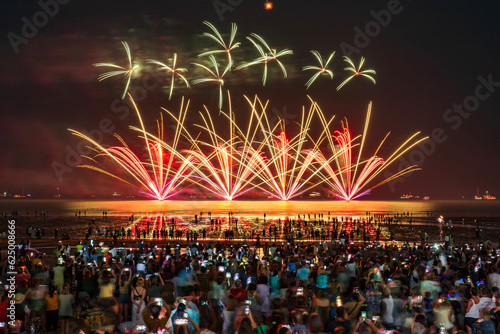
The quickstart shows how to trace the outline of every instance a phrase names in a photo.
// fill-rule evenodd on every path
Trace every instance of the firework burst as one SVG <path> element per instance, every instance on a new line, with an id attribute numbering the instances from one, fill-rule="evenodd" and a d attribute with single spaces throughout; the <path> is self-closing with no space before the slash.
<path id="1" fill-rule="evenodd" d="M 209 54 L 209 59 L 213 67 L 213 70 L 202 64 L 196 63 L 192 64 L 203 69 L 209 73 L 214 78 L 205 78 L 193 80 L 192 84 L 194 85 L 202 83 L 212 82 L 216 82 L 219 86 L 219 110 L 222 110 L 223 100 L 223 96 L 222 87 L 224 84 L 224 77 L 231 69 L 232 65 L 232 61 L 229 61 L 224 70 L 221 72 L 214 56 Z"/>
<path id="2" fill-rule="evenodd" d="M 372 103 L 370 102 L 367 112 L 363 134 L 352 139 L 350 130 L 346 120 L 342 125 L 342 131 L 334 131 L 334 135 L 327 136 L 329 147 L 334 153 L 329 162 L 322 153 L 316 157 L 326 174 L 320 173 L 320 177 L 329 185 L 336 196 L 346 201 L 353 200 L 367 194 L 373 189 L 405 174 L 420 170 L 416 165 L 410 166 L 391 176 L 373 185 L 372 181 L 376 178 L 388 167 L 400 157 L 416 145 L 429 138 L 427 137 L 416 139 L 420 132 L 417 132 L 411 136 L 392 153 L 389 158 L 385 160 L 377 155 L 379 150 L 387 139 L 390 133 L 386 135 L 379 145 L 375 153 L 365 160 L 362 160 L 371 115 Z M 326 129 L 328 128 L 328 123 L 321 113 L 319 114 Z M 357 146 L 359 147 L 356 158 L 353 149 Z M 360 138 L 361 144 L 353 144 Z M 335 167 L 330 166 L 332 161 Z"/>
<path id="3" fill-rule="evenodd" d="M 343 70 L 351 72 L 353 74 L 346 79 L 337 87 L 337 91 L 339 90 L 352 79 L 357 76 L 362 76 L 367 78 L 375 84 L 376 84 L 376 81 L 373 76 L 373 75 L 377 74 L 375 70 L 371 69 L 362 70 L 363 65 L 365 61 L 365 57 L 361 57 L 361 59 L 358 66 L 356 66 L 352 60 L 346 56 L 344 56 L 344 61 L 348 63 L 350 65 Z"/>
<path id="4" fill-rule="evenodd" d="M 235 69 L 237 70 L 245 68 L 259 64 L 264 64 L 264 70 L 262 80 L 264 87 L 267 80 L 268 62 L 274 61 L 278 64 L 285 78 L 287 77 L 287 73 L 285 68 L 282 62 L 277 58 L 287 55 L 293 54 L 292 50 L 287 49 L 277 52 L 277 49 L 271 49 L 265 40 L 260 36 L 254 33 L 246 38 L 252 43 L 261 56 L 257 58 L 250 62 L 242 64 Z"/>
<path id="5" fill-rule="evenodd" d="M 97 63 L 92 66 L 99 67 L 109 67 L 114 68 L 119 70 L 110 71 L 99 75 L 97 80 L 101 81 L 117 75 L 124 75 L 128 77 L 126 83 L 124 91 L 122 95 L 122 99 L 124 99 L 126 95 L 133 75 L 135 71 L 138 67 L 138 65 L 133 66 L 131 54 L 129 46 L 127 42 L 121 42 L 125 49 L 128 61 L 128 68 L 123 67 L 112 63 Z"/>
<path id="6" fill-rule="evenodd" d="M 332 71 L 327 69 L 328 65 L 333 58 L 335 53 L 335 52 L 331 53 L 325 63 L 321 55 L 318 51 L 312 50 L 311 52 L 316 58 L 317 59 L 320 66 L 307 66 L 303 67 L 303 71 L 311 70 L 318 71 L 308 80 L 309 81 L 305 84 L 308 90 L 310 86 L 311 86 L 318 77 L 322 75 L 329 75 L 332 80 L 334 75 Z"/>
<path id="7" fill-rule="evenodd" d="M 171 98 L 173 91 L 175 83 L 176 77 L 180 78 L 185 84 L 187 88 L 191 88 L 188 81 L 182 73 L 188 72 L 186 68 L 178 68 L 176 67 L 177 55 L 178 54 L 174 53 L 172 63 L 170 66 L 158 61 L 154 60 L 149 60 L 148 62 L 152 64 L 158 65 L 161 67 L 158 69 L 167 71 L 167 73 L 170 73 L 171 77 L 170 87 L 169 94 L 169 100 L 171 100 Z"/>
<path id="8" fill-rule="evenodd" d="M 202 22 L 209 27 L 213 32 L 213 34 L 209 33 L 204 33 L 203 35 L 212 39 L 224 49 L 220 50 L 211 50 L 198 55 L 198 57 L 202 57 L 219 53 L 226 53 L 228 58 L 228 62 L 232 64 L 231 51 L 239 47 L 241 43 L 239 42 L 233 43 L 237 32 L 237 25 L 234 23 L 231 24 L 231 30 L 230 37 L 228 43 L 226 43 L 214 25 L 207 21 Z"/>

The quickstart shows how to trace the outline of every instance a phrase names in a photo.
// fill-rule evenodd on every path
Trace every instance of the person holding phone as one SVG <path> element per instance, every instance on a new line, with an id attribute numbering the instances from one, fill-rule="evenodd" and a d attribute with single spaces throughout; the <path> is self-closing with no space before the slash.
<path id="1" fill-rule="evenodd" d="M 226 305 L 223 310 L 222 315 L 223 323 L 222 330 L 222 334 L 232 334 L 234 331 L 234 325 L 236 313 L 236 301 L 235 297 L 231 294 L 229 296 L 228 294 L 226 301 Z"/>
<path id="2" fill-rule="evenodd" d="M 170 318 L 171 312 L 169 307 L 165 304 L 161 298 L 151 298 L 146 306 L 142 312 L 142 316 L 146 326 L 148 333 L 158 328 L 165 328 Z"/>
<path id="3" fill-rule="evenodd" d="M 455 333 L 454 322 L 454 312 L 451 304 L 448 299 L 441 299 L 435 304 L 434 311 L 435 319 L 435 323 L 443 325 L 446 331 L 450 333 Z"/>
<path id="4" fill-rule="evenodd" d="M 351 321 L 352 328 L 355 325 L 358 320 L 360 316 L 361 308 L 363 307 L 363 303 L 365 303 L 365 299 L 359 290 L 360 289 L 353 291 L 351 295 L 350 301 L 346 302 L 343 306 L 345 310 L 348 314 Z"/>
<path id="5" fill-rule="evenodd" d="M 468 334 L 472 333 L 475 322 L 479 319 L 480 303 L 480 298 L 478 297 L 478 293 L 477 289 L 473 286 L 470 291 L 471 295 L 471 299 L 467 300 L 465 319 L 464 323 L 465 323 Z"/>
<path id="6" fill-rule="evenodd" d="M 119 295 L 118 299 L 119 307 L 119 316 L 120 322 L 124 322 L 128 321 L 128 317 L 130 309 L 130 305 L 132 302 L 130 296 L 130 287 L 132 276 L 131 271 L 127 268 L 123 268 L 120 273 L 119 278 Z"/>

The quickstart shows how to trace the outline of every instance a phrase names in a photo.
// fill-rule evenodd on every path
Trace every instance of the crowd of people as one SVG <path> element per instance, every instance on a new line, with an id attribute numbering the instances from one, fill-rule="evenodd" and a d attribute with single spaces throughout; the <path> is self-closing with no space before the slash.
<path id="1" fill-rule="evenodd" d="M 234 333 L 280 334 L 291 333 L 376 334 L 381 333 L 444 334 L 467 333 L 496 334 L 500 328 L 500 314 L 497 310 L 500 284 L 499 264 L 500 258 L 489 244 L 465 244 L 458 248 L 446 243 L 431 245 L 382 245 L 375 241 L 363 245 L 343 244 L 336 240 L 310 243 L 265 242 L 251 245 L 226 242 L 172 242 L 158 245 L 155 240 L 139 240 L 132 248 L 82 242 L 74 248 L 59 242 L 54 250 L 55 266 L 49 266 L 42 254 L 30 253 L 22 246 L 16 257 L 15 297 L 12 302 L 5 291 L 1 291 L 0 320 L 4 325 L 2 332 L 19 333 L 175 333 L 185 334 Z M 15 304 L 16 321 L 9 323 L 5 312 L 10 303 Z M 6 282 L 9 269 L 3 260 L 2 267 L 2 281 Z"/>

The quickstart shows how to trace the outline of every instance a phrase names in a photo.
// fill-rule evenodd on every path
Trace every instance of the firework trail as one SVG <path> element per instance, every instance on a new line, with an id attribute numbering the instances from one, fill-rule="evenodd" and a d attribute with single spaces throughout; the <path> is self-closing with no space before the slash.
<path id="1" fill-rule="evenodd" d="M 133 130 L 141 133 L 141 137 L 144 141 L 144 148 L 147 152 L 149 159 L 143 162 L 139 157 L 126 143 L 119 135 L 115 134 L 115 136 L 123 146 L 114 146 L 106 148 L 86 135 L 73 129 L 68 129 L 71 133 L 86 140 L 94 146 L 92 150 L 97 153 L 94 157 L 82 156 L 99 166 L 100 157 L 105 157 L 109 159 L 117 166 L 125 176 L 120 176 L 107 170 L 103 167 L 99 167 L 94 165 L 82 165 L 78 167 L 91 169 L 110 176 L 128 184 L 138 189 L 149 196 L 158 200 L 164 200 L 174 195 L 176 190 L 182 183 L 188 179 L 189 173 L 188 169 L 190 157 L 185 158 L 179 154 L 176 148 L 178 141 L 178 135 L 176 134 L 173 146 L 167 146 L 169 149 L 167 153 L 163 149 L 166 145 L 162 139 L 163 135 L 162 129 L 159 131 L 158 138 L 146 132 L 142 118 L 138 109 L 132 98 L 130 99 L 135 109 L 141 125 L 141 128 L 129 127 Z M 179 166 L 174 160 L 180 158 L 182 162 Z M 159 124 L 159 128 L 163 126 Z"/>
<path id="2" fill-rule="evenodd" d="M 416 139 L 420 132 L 417 132 L 411 136 L 393 152 L 387 160 L 385 160 L 377 155 L 384 142 L 386 141 L 390 133 L 386 135 L 379 145 L 375 153 L 366 160 L 362 160 L 363 151 L 365 144 L 371 115 L 372 103 L 370 102 L 367 112 L 363 134 L 353 139 L 346 121 L 342 126 L 342 131 L 335 131 L 334 135 L 327 137 L 329 146 L 333 151 L 341 154 L 334 154 L 334 159 L 329 158 L 330 162 L 328 162 L 324 155 L 318 155 L 317 159 L 327 174 L 320 173 L 320 177 L 325 183 L 331 187 L 335 195 L 340 198 L 347 201 L 356 199 L 367 194 L 373 189 L 405 174 L 422 169 L 415 165 L 410 166 L 388 178 L 382 180 L 374 185 L 370 186 L 370 184 L 378 175 L 409 150 L 416 145 L 429 138 L 427 137 Z M 353 145 L 353 142 L 361 137 L 357 157 L 354 157 L 353 148 L 358 145 Z M 319 115 L 326 129 L 329 125 L 320 112 Z M 331 167 L 330 161 L 334 162 L 335 168 Z"/>
<path id="3" fill-rule="evenodd" d="M 194 137 L 185 125 L 189 104 L 182 101 L 178 116 L 163 108 L 176 124 L 171 143 L 164 141 L 163 116 L 157 121 L 158 135 L 147 132 L 136 103 L 132 99 L 141 127 L 130 127 L 144 142 L 143 148 L 147 153 L 147 159 L 142 159 L 119 135 L 115 134 L 122 146 L 105 147 L 84 134 L 75 130 L 69 129 L 71 133 L 86 140 L 93 145 L 94 157 L 84 157 L 94 164 L 79 166 L 103 173 L 135 187 L 152 198 L 160 200 L 170 198 L 179 191 L 181 186 L 195 185 L 227 200 L 232 200 L 252 190 L 283 200 L 291 199 L 324 184 L 339 198 L 348 201 L 367 194 L 372 189 L 403 175 L 421 169 L 416 166 L 411 166 L 375 184 L 374 179 L 391 164 L 413 147 L 428 138 L 418 139 L 419 131 L 411 136 L 385 160 L 378 156 L 378 152 L 390 134 L 385 136 L 375 152 L 367 159 L 363 158 L 372 107 L 369 103 L 363 134 L 352 138 L 347 121 L 342 123 L 342 129 L 331 133 L 330 126 L 334 118 L 327 119 L 317 104 L 312 99 L 308 111 L 303 106 L 302 115 L 296 135 L 289 136 L 282 120 L 272 126 L 267 114 L 268 102 L 263 103 L 257 96 L 252 100 L 245 96 L 251 110 L 246 129 L 239 128 L 231 104 L 231 98 L 228 91 L 229 113 L 220 112 L 228 120 L 229 130 L 228 136 L 224 137 L 207 108 L 201 115 L 203 123 L 193 125 L 202 132 Z M 321 131 L 315 131 L 318 137 L 312 138 L 312 121 L 316 117 L 320 118 Z M 180 138 L 187 138 L 191 148 L 179 148 Z M 114 166 L 110 168 L 100 163 L 104 158 Z M 120 173 L 112 172 L 118 166 Z"/>

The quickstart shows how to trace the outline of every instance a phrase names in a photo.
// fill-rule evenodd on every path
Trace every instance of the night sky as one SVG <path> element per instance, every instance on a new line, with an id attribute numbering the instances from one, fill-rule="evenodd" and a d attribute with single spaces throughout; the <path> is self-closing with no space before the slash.
<path id="1" fill-rule="evenodd" d="M 186 76 L 191 80 L 202 72 L 191 65 L 198 54 L 215 46 L 214 42 L 201 35 L 209 29 L 201 22 L 208 20 L 227 36 L 232 21 L 239 25 L 236 40 L 243 43 L 233 54 L 237 64 L 256 58 L 257 52 L 245 37 L 254 32 L 265 38 L 272 48 L 293 50 L 294 54 L 281 58 L 290 76 L 284 80 L 275 64 L 271 65 L 267 85 L 261 86 L 261 66 L 229 73 L 225 88 L 230 88 L 234 109 L 243 124 L 248 114 L 248 107 L 242 96 L 259 94 L 260 99 L 269 100 L 270 114 L 288 115 L 290 133 L 303 105 L 308 106 L 308 94 L 318 103 L 327 116 L 337 115 L 331 128 L 339 128 L 341 120 L 346 116 L 354 133 L 361 133 L 368 103 L 373 100 L 373 111 L 366 152 L 373 152 L 388 131 L 392 132 L 379 154 L 385 158 L 411 134 L 417 131 L 432 138 L 426 145 L 405 155 L 407 161 L 420 165 L 423 169 L 398 182 L 376 188 L 367 199 L 395 199 L 404 193 L 412 192 L 438 199 L 472 198 L 478 189 L 500 196 L 500 114 L 500 45 L 500 2 L 492 0 L 399 1 L 315 1 L 275 0 L 272 11 L 264 10 L 264 1 L 256 0 L 104 1 L 72 0 L 46 1 L 53 18 L 40 13 L 45 2 L 8 0 L 1 2 L 0 105 L 2 130 L 0 134 L 0 191 L 15 194 L 25 192 L 37 198 L 52 197 L 59 187 L 63 197 L 108 196 L 114 192 L 133 195 L 135 190 L 102 174 L 67 166 L 67 152 L 76 148 L 80 140 L 69 133 L 68 128 L 91 131 L 98 128 L 102 119 L 108 119 L 118 132 L 133 146 L 137 140 L 128 129 L 128 125 L 139 125 L 132 111 L 126 118 L 118 111 L 130 108 L 120 98 L 126 82 L 122 76 L 99 82 L 96 77 L 107 70 L 91 66 L 99 62 L 127 63 L 121 41 L 127 41 L 131 48 L 132 56 L 143 65 L 130 90 L 138 92 L 152 72 L 145 60 L 154 59 L 166 62 L 176 51 L 179 65 L 190 69 Z M 177 113 L 182 95 L 191 100 L 189 125 L 200 122 L 199 112 L 206 104 L 218 122 L 224 118 L 217 116 L 218 89 L 216 85 L 205 84 L 175 91 L 172 100 L 168 100 L 168 81 L 165 77 L 158 87 L 148 89 L 138 102 L 148 128 L 153 126 L 162 106 Z M 331 67 L 335 74 L 334 81 L 321 76 L 308 91 L 304 85 L 311 74 L 301 71 L 302 66 L 316 64 L 309 50 L 319 50 L 323 56 L 336 51 Z M 337 93 L 335 88 L 346 76 L 341 56 L 348 53 L 357 63 L 362 55 L 366 58 L 365 66 L 376 70 L 376 86 L 364 78 L 355 78 Z M 111 134 L 104 134 L 104 144 L 118 144 Z M 399 161 L 387 169 L 394 174 L 406 161 Z M 24 26 L 35 20 L 40 25 L 35 32 Z M 385 18 L 384 27 L 376 21 L 377 14 Z M 388 19 L 380 13 L 389 9 L 393 12 Z M 365 40 L 358 34 L 368 30 Z M 167 138 L 172 127 L 166 124 Z M 53 166 L 59 166 L 59 177 Z"/>

